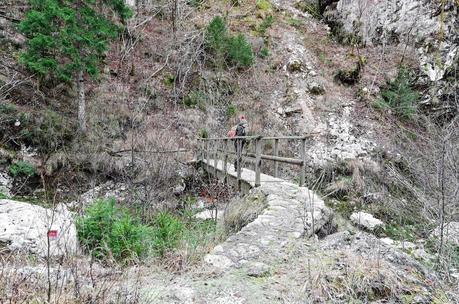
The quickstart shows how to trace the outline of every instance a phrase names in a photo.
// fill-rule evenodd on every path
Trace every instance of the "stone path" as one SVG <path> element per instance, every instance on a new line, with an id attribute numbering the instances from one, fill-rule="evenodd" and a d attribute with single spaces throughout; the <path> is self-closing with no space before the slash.
<path id="1" fill-rule="evenodd" d="M 205 262 L 221 269 L 247 267 L 251 269 L 268 270 L 270 261 L 282 259 L 291 242 L 305 235 L 309 236 L 321 229 L 323 225 L 329 222 L 332 217 L 332 213 L 325 205 L 322 199 L 316 194 L 305 187 L 300 187 L 294 184 L 265 174 L 261 174 L 261 185 L 258 189 L 266 195 L 268 206 L 255 220 L 247 225 L 239 232 L 231 236 L 223 243 L 215 247 L 212 252 L 204 258 Z M 255 172 L 244 168 L 241 173 L 242 180 L 254 186 Z M 237 177 L 236 171 L 228 164 L 227 171 L 230 176 Z M 223 171 L 223 161 L 217 161 L 217 170 Z M 214 168 L 214 160 L 209 160 L 209 166 Z"/>

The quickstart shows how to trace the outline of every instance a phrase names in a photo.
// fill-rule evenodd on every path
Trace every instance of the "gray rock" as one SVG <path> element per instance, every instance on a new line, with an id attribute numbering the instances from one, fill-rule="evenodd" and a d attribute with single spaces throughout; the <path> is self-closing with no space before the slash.
<path id="1" fill-rule="evenodd" d="M 217 216 L 217 220 L 219 220 L 223 218 L 224 216 L 224 210 L 217 210 L 217 214 L 216 211 L 213 209 L 207 209 L 205 210 L 200 212 L 194 215 L 195 218 L 203 220 L 211 219 L 215 219 L 215 216 Z"/>
<path id="2" fill-rule="evenodd" d="M 6 243 L 8 248 L 13 251 L 22 251 L 36 254 L 43 257 L 47 256 L 48 248 L 48 231 L 56 231 L 57 235 L 49 237 L 50 246 L 49 250 L 51 256 L 62 256 L 71 255 L 77 252 L 78 247 L 77 234 L 75 224 L 71 214 L 64 205 L 58 205 L 54 211 L 39 206 L 17 201 L 2 199 L 0 202 L 0 242 Z"/>
<path id="3" fill-rule="evenodd" d="M 0 193 L 2 193 L 6 196 L 8 197 L 12 195 L 11 194 L 10 192 L 12 187 L 12 182 L 13 180 L 8 174 L 4 173 L 0 173 Z"/>
<path id="4" fill-rule="evenodd" d="M 261 262 L 251 262 L 253 263 L 248 263 L 247 267 L 248 267 L 247 271 L 247 275 L 249 276 L 258 277 L 262 277 L 267 275 L 270 271 L 270 267 L 267 265 Z"/>
<path id="5" fill-rule="evenodd" d="M 369 231 L 374 231 L 380 228 L 384 228 L 384 223 L 378 219 L 374 218 L 371 214 L 363 212 L 355 212 L 357 213 L 353 213 L 350 217 L 350 220 L 357 226 L 361 227 L 368 230 Z"/>
<path id="6" fill-rule="evenodd" d="M 308 89 L 311 94 L 317 95 L 321 95 L 325 93 L 325 89 L 322 84 L 319 83 L 315 81 L 313 81 L 308 84 Z"/>

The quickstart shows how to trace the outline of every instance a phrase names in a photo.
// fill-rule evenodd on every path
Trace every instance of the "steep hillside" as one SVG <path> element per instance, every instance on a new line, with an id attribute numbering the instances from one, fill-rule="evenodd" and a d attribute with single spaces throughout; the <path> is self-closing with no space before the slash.
<path id="1" fill-rule="evenodd" d="M 6 0 L 0 6 L 0 200 L 7 198 L 30 202 L 50 209 L 63 202 L 79 219 L 93 212 L 113 212 L 139 235 L 156 240 L 164 227 L 190 232 L 160 246 L 161 250 L 147 259 L 133 258 L 142 273 L 131 267 L 133 262 L 118 262 L 110 251 L 95 271 L 101 278 L 109 268 L 120 298 L 169 303 L 205 303 L 219 300 L 223 303 L 254 303 L 261 300 L 276 303 L 323 302 L 344 303 L 355 300 L 363 303 L 393 301 L 408 303 L 455 303 L 459 264 L 458 243 L 449 229 L 459 222 L 459 134 L 457 69 L 459 64 L 459 3 L 455 0 L 392 0 L 388 1 L 300 0 L 223 1 L 219 0 L 128 1 L 133 17 L 123 20 L 114 18 L 118 1 L 97 2 L 97 13 L 117 21 L 120 30 L 95 64 L 100 71 L 97 77 L 84 74 L 87 131 L 82 131 L 78 120 L 80 92 L 75 77 L 63 81 L 50 74 L 41 75 L 25 65 L 22 53 L 31 48 L 30 35 L 20 26 L 33 2 Z M 201 258 L 229 235 L 219 231 L 217 221 L 195 220 L 195 213 L 206 208 L 221 208 L 240 195 L 194 167 L 200 137 L 223 137 L 243 113 L 249 122 L 248 135 L 278 136 L 283 135 L 307 136 L 307 187 L 323 196 L 325 203 L 335 214 L 333 225 L 339 232 L 317 242 L 313 238 L 293 241 L 283 260 L 270 260 L 270 272 L 248 278 L 238 270 L 220 273 L 201 265 Z M 71 272 L 80 267 L 83 272 L 81 284 L 89 288 L 92 300 L 103 302 L 110 298 L 95 296 L 95 284 L 90 288 L 93 260 L 84 256 L 60 262 Z M 382 229 L 358 232 L 349 219 L 357 211 L 369 213 L 384 223 Z M 280 157 L 300 156 L 299 141 L 280 142 Z M 299 166 L 280 166 L 280 178 L 295 183 Z M 97 205 L 97 198 L 114 196 L 120 211 L 109 205 Z M 272 163 L 263 161 L 262 173 L 273 174 Z M 266 142 L 263 153 L 273 153 L 274 142 Z M 18 265 L 31 265 L 20 257 Z M 112 270 L 122 268 L 125 276 Z M 171 288 L 165 280 L 174 280 Z M 243 167 L 251 166 L 244 158 Z M 106 2 L 115 5 L 104 9 Z M 145 288 L 136 289 L 139 281 Z M 255 149 L 249 143 L 245 150 Z M 58 58 L 60 64 L 69 60 Z"/>

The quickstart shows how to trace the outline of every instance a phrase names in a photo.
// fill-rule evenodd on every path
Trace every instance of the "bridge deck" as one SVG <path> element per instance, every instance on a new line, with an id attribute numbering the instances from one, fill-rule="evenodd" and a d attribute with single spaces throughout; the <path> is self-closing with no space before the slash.
<path id="1" fill-rule="evenodd" d="M 253 187 L 255 186 L 255 175 L 256 175 L 254 171 L 246 168 L 241 168 L 241 180 L 246 183 Z M 268 184 L 277 183 L 281 183 L 285 182 L 285 180 L 261 173 L 260 176 L 260 181 L 261 185 Z M 227 163 L 227 174 L 231 177 L 237 179 L 237 172 L 234 168 L 233 164 Z M 224 162 L 220 160 L 217 160 L 217 164 L 216 169 L 221 172 L 225 171 L 224 170 Z M 215 169 L 215 160 L 210 158 L 208 165 Z M 207 160 L 203 160 L 203 164 L 207 164 Z"/>
<path id="2" fill-rule="evenodd" d="M 231 236 L 223 243 L 215 247 L 211 253 L 206 256 L 204 260 L 215 267 L 225 269 L 249 266 L 263 261 L 264 266 L 271 267 L 275 260 L 282 257 L 291 241 L 304 235 L 309 236 L 316 232 L 331 219 L 331 212 L 325 205 L 323 201 L 318 195 L 306 188 L 266 174 L 261 174 L 261 185 L 257 189 L 266 195 L 267 208 L 253 221 L 244 227 L 237 233 Z M 255 172 L 244 168 L 241 173 L 241 180 L 253 187 L 255 183 Z M 228 163 L 227 174 L 234 179 L 238 175 L 232 166 Z M 215 160 L 209 160 L 208 169 L 210 173 L 215 172 Z M 216 161 L 216 167 L 220 175 L 224 168 L 222 161 Z"/>

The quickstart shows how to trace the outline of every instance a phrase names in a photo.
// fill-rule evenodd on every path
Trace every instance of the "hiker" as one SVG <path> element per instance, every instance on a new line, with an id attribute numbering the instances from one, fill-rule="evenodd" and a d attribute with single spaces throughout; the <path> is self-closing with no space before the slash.
<path id="1" fill-rule="evenodd" d="M 228 136 L 232 138 L 233 137 L 239 137 L 246 136 L 248 125 L 246 118 L 243 114 L 238 117 L 238 122 L 236 126 L 235 126 L 228 132 Z M 245 144 L 245 139 L 236 139 L 234 143 L 236 155 L 236 159 L 234 165 L 235 170 L 239 169 L 238 168 L 238 164 L 240 164 L 242 160 L 242 154 L 243 148 Z"/>

